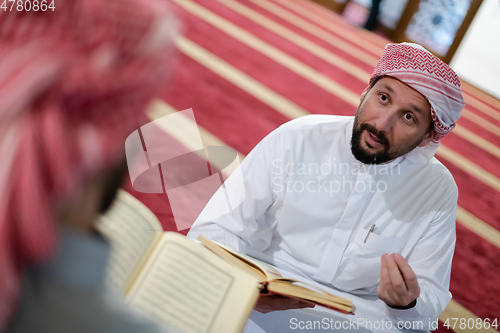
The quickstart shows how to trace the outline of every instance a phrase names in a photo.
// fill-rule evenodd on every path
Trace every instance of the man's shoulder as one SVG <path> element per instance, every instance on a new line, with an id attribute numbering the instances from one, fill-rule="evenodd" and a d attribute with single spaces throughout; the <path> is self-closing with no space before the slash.
<path id="1" fill-rule="evenodd" d="M 343 128 L 348 124 L 353 121 L 354 117 L 350 116 L 327 115 L 321 114 L 314 114 L 301 117 L 294 119 L 280 126 L 279 131 L 283 133 L 298 131 L 308 131 L 320 129 L 329 130 L 334 131 Z"/>
<path id="2" fill-rule="evenodd" d="M 429 162 L 426 167 L 428 168 L 428 176 L 436 180 L 437 185 L 445 191 L 449 193 L 452 192 L 458 196 L 458 188 L 454 179 L 450 171 L 434 156 Z"/>

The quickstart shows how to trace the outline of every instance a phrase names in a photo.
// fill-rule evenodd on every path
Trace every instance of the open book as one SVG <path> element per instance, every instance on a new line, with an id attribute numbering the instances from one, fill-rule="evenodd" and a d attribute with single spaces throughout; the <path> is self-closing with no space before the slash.
<path id="1" fill-rule="evenodd" d="M 116 288 L 123 292 L 132 306 L 148 314 L 158 321 L 174 327 L 183 332 L 208 332 L 221 333 L 242 331 L 260 293 L 272 292 L 293 298 L 297 298 L 344 313 L 354 313 L 354 307 L 351 301 L 328 293 L 321 289 L 303 282 L 284 278 L 272 266 L 231 250 L 202 237 L 201 241 L 205 246 L 192 241 L 177 233 L 171 232 L 164 232 L 158 219 L 150 210 L 126 191 L 120 190 L 110 210 L 97 221 L 97 228 L 110 239 L 113 248 L 108 270 L 108 281 L 111 287 Z"/>
<path id="2" fill-rule="evenodd" d="M 132 306 L 149 315 L 158 321 L 185 333 L 196 332 L 230 333 L 242 331 L 259 294 L 258 281 L 254 277 L 226 262 L 201 245 L 186 238 L 180 234 L 172 232 L 164 232 L 158 219 L 149 209 L 127 192 L 121 190 L 109 212 L 98 219 L 97 228 L 110 239 L 113 248 L 108 271 L 108 283 L 123 292 Z"/>
<path id="3" fill-rule="evenodd" d="M 197 239 L 209 249 L 226 261 L 257 278 L 260 284 L 261 293 L 273 293 L 288 297 L 299 299 L 303 301 L 322 306 L 346 314 L 354 314 L 355 308 L 351 300 L 342 297 L 336 296 L 320 288 L 302 281 L 293 279 L 285 278 L 272 266 L 256 259 L 237 252 L 226 246 L 217 243 L 201 235 Z"/>

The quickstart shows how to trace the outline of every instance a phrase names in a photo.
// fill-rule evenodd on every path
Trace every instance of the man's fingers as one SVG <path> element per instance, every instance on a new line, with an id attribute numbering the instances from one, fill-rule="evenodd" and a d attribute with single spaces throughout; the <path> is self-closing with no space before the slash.
<path id="1" fill-rule="evenodd" d="M 380 280 L 380 284 L 386 286 L 384 287 L 388 287 L 392 286 L 388 268 L 386 263 L 385 258 L 387 255 L 388 254 L 383 254 L 381 260 L 381 267 L 380 276 L 381 276 Z"/>
<path id="2" fill-rule="evenodd" d="M 394 290 L 392 283 L 390 274 L 389 269 L 386 262 L 385 257 L 388 254 L 384 254 L 382 257 L 381 262 L 382 262 L 381 267 L 381 275 L 380 284 L 383 297 L 393 299 L 395 295 Z"/>
<path id="3" fill-rule="evenodd" d="M 301 301 L 300 301 L 294 305 L 297 307 L 295 307 L 296 309 L 303 308 L 314 308 L 315 306 L 316 305 L 307 302 Z"/>
<path id="4" fill-rule="evenodd" d="M 269 295 L 265 295 L 261 294 L 254 308 L 257 311 L 263 313 L 268 313 L 274 311 L 305 308 L 311 308 L 315 305 L 306 302 L 295 299 L 290 298 L 275 294 Z"/>
<path id="5" fill-rule="evenodd" d="M 417 299 L 420 293 L 420 288 L 415 274 L 405 259 L 399 254 L 383 254 L 381 258 L 380 283 L 377 289 L 377 293 L 380 299 L 390 306 L 407 306 L 416 299 Z"/>
<path id="6" fill-rule="evenodd" d="M 393 289 L 396 294 L 403 296 L 408 293 L 407 287 L 397 264 L 392 255 L 388 255 L 384 258 L 388 269 Z"/>
<path id="7" fill-rule="evenodd" d="M 401 254 L 397 253 L 396 252 L 393 256 L 393 257 L 401 272 L 403 276 L 403 278 L 406 284 L 408 291 L 415 291 L 418 287 L 418 281 L 416 276 L 410 265 L 407 262 Z"/>
<path id="8" fill-rule="evenodd" d="M 389 271 L 385 258 L 389 254 L 383 254 L 381 257 L 381 264 L 380 279 L 379 288 L 377 289 L 377 293 L 380 299 L 384 300 L 383 301 L 391 303 L 395 301 L 396 297 L 393 288 Z"/>

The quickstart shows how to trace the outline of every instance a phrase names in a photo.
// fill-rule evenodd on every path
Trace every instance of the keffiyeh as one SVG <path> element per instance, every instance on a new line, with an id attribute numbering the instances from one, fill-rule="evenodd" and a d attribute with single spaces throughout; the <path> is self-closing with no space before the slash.
<path id="1" fill-rule="evenodd" d="M 371 77 L 370 84 L 379 76 L 388 76 L 396 78 L 405 83 L 419 92 L 428 100 L 431 106 L 431 113 L 438 140 L 443 137 L 455 127 L 455 123 L 459 119 L 461 112 L 465 105 L 462 95 L 460 81 L 455 72 L 445 63 L 421 46 L 417 44 L 407 43 L 402 43 L 398 44 L 388 44 Z"/>
<path id="2" fill-rule="evenodd" d="M 171 12 L 162 1 L 116 0 L 66 0 L 58 3 L 55 10 L 22 12 L 0 12 L 0 121 L 0 332 L 4 328 L 15 309 L 20 290 L 20 275 L 24 267 L 45 259 L 52 253 L 57 239 L 54 209 L 66 198 L 71 197 L 86 179 L 118 161 L 123 156 L 125 138 L 137 127 L 147 105 L 165 81 L 177 23 Z"/>

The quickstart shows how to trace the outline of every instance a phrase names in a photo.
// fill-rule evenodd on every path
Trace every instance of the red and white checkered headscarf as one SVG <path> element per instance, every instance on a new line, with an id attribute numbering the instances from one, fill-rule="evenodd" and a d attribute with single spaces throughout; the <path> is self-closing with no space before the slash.
<path id="1" fill-rule="evenodd" d="M 429 101 L 431 108 L 431 113 L 438 140 L 443 137 L 455 127 L 455 123 L 459 119 L 461 112 L 465 105 L 462 95 L 460 81 L 455 72 L 445 63 L 421 46 L 417 44 L 409 43 L 401 43 L 399 44 L 388 44 L 373 73 L 370 80 L 370 84 L 379 76 L 388 76 L 396 78 L 405 83 L 419 92 Z"/>
<path id="2" fill-rule="evenodd" d="M 0 332 L 5 327 L 14 310 L 19 294 L 20 276 L 24 267 L 48 258 L 54 249 L 57 235 L 54 210 L 64 199 L 72 196 L 89 177 L 118 162 L 123 156 L 125 139 L 138 125 L 146 107 L 166 80 L 177 22 L 164 2 L 159 0 L 64 0 L 56 3 L 56 9 L 43 11 L 0 11 Z"/>

